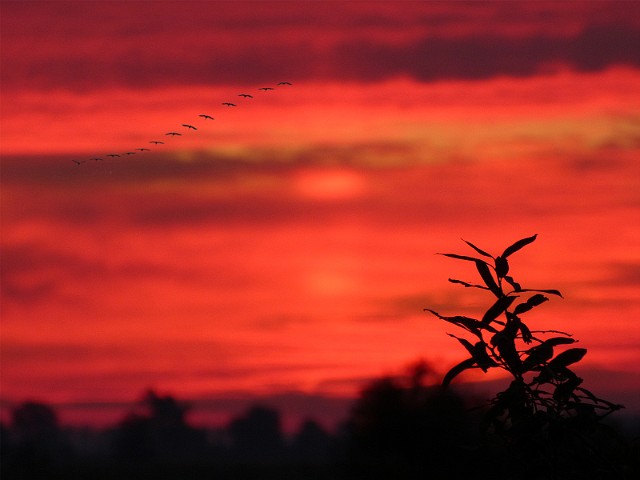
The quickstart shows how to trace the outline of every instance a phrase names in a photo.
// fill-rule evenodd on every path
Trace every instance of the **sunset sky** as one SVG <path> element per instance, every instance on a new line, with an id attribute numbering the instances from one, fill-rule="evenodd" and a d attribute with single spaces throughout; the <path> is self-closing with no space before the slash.
<path id="1" fill-rule="evenodd" d="M 447 325 L 422 311 L 426 306 L 445 314 L 481 315 L 491 299 L 447 282 L 449 276 L 479 282 L 475 270 L 436 252 L 471 253 L 461 237 L 497 254 L 514 241 L 538 233 L 537 241 L 512 257 L 512 273 L 525 287 L 561 289 L 563 296 L 528 314 L 533 326 L 571 331 L 589 352 L 577 369 L 591 391 L 640 413 L 640 2 L 427 2 L 1 1 L 1 357 L 0 394 L 3 416 L 18 402 L 34 398 L 54 405 L 65 424 L 113 425 L 148 387 L 192 402 L 194 422 L 217 423 L 257 400 L 278 406 L 290 420 L 309 415 L 334 423 L 367 380 L 398 372 L 422 357 L 441 375 L 466 356 Z M 475 370 L 459 378 L 465 383 L 494 379 Z"/>

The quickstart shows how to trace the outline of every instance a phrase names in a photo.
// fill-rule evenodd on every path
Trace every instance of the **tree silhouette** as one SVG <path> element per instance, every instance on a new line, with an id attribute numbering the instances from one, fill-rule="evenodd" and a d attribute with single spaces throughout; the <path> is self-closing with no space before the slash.
<path id="1" fill-rule="evenodd" d="M 319 424 L 315 420 L 307 419 L 301 425 L 299 429 L 293 437 L 291 447 L 292 457 L 299 461 L 314 463 L 321 463 L 329 461 L 335 453 L 334 448 L 334 441 L 330 434 Z"/>
<path id="2" fill-rule="evenodd" d="M 233 452 L 237 457 L 246 459 L 250 461 L 269 462 L 280 459 L 284 451 L 284 439 L 280 422 L 280 415 L 277 410 L 263 406 L 254 406 L 243 416 L 232 420 L 227 429 L 231 438 Z"/>
<path id="3" fill-rule="evenodd" d="M 478 284 L 450 278 L 452 283 L 485 291 L 493 297 L 488 308 L 481 317 L 444 316 L 430 309 L 425 309 L 442 320 L 464 331 L 465 337 L 449 334 L 467 350 L 468 358 L 453 367 L 444 377 L 443 385 L 447 385 L 460 373 L 469 369 L 479 369 L 485 372 L 491 369 L 501 369 L 512 378 L 509 387 L 492 399 L 483 424 L 490 447 L 506 450 L 506 454 L 499 464 L 515 478 L 581 479 L 588 478 L 622 478 L 628 472 L 619 461 L 618 454 L 624 446 L 618 436 L 600 421 L 622 406 L 600 398 L 582 386 L 583 380 L 571 368 L 587 354 L 587 349 L 572 347 L 558 353 L 557 349 L 573 344 L 577 341 L 568 333 L 556 330 L 536 330 L 525 322 L 526 314 L 549 300 L 549 296 L 563 297 L 558 290 L 525 288 L 510 275 L 509 256 L 535 241 L 537 234 L 518 241 L 506 248 L 500 256 L 494 256 L 465 240 L 478 256 L 444 253 L 445 256 L 474 264 L 482 282 Z"/>
<path id="4" fill-rule="evenodd" d="M 204 432 L 193 428 L 186 423 L 185 418 L 187 407 L 179 403 L 171 396 L 161 396 L 150 389 L 145 395 L 141 402 L 142 412 L 133 412 L 127 415 L 117 428 L 114 440 L 114 453 L 118 459 L 130 461 L 157 461 L 166 462 L 177 461 L 201 456 L 206 448 L 206 440 Z"/>
<path id="5" fill-rule="evenodd" d="M 405 377 L 382 377 L 365 387 L 351 412 L 349 426 L 348 463 L 353 477 L 376 478 L 456 478 L 466 473 L 463 465 L 456 461 L 461 451 L 473 444 L 473 420 L 462 397 L 451 390 L 446 390 L 439 386 L 424 382 L 432 371 L 425 363 L 419 363 Z"/>
<path id="6" fill-rule="evenodd" d="M 50 406 L 43 403 L 32 401 L 25 401 L 12 410 L 9 428 L 3 427 L 1 442 L 2 446 L 2 472 L 9 477 L 14 475 L 23 478 L 33 478 L 45 475 L 60 464 L 69 461 L 71 457 L 71 449 L 59 425 L 56 413 Z"/>

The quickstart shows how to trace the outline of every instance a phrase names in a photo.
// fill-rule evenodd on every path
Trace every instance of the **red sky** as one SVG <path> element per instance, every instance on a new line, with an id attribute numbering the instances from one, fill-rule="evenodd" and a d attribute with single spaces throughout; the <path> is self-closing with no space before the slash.
<path id="1" fill-rule="evenodd" d="M 425 306 L 446 313 L 480 314 L 487 301 L 447 282 L 448 276 L 474 280 L 474 272 L 435 252 L 467 253 L 462 237 L 496 253 L 517 239 L 538 232 L 539 239 L 513 259 L 514 274 L 531 287 L 558 288 L 565 295 L 529 314 L 540 324 L 571 331 L 589 351 L 578 370 L 592 390 L 639 413 L 640 271 L 640 6 L 632 2 L 330 2 L 196 2 L 1 2 L 2 240 L 1 400 L 5 414 L 14 403 L 33 398 L 55 404 L 66 422 L 102 424 L 116 421 L 146 387 L 194 401 L 196 418 L 220 421 L 248 402 L 263 397 L 295 415 L 310 413 L 332 422 L 367 379 L 398 371 L 422 357 L 443 373 L 465 355 L 444 325 L 423 313 Z M 153 146 L 153 151 L 112 159 L 104 155 Z M 257 89 L 282 81 L 294 83 L 266 93 Z M 462 380 L 481 381 L 482 374 L 471 373 Z M 197 125 L 198 132 L 187 131 L 181 123 Z M 179 131 L 185 135 L 169 139 L 167 131 Z M 147 143 L 155 139 L 167 142 L 159 148 Z"/>

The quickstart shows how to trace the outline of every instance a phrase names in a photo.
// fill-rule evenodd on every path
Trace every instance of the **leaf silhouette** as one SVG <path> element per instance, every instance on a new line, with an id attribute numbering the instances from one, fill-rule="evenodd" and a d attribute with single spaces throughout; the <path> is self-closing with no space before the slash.
<path id="1" fill-rule="evenodd" d="M 535 367 L 546 363 L 553 355 L 553 348 L 559 345 L 576 343 L 574 339 L 563 337 L 553 337 L 544 341 L 538 345 L 527 350 L 526 353 L 528 354 L 524 361 L 525 370 L 527 371 Z"/>
<path id="2" fill-rule="evenodd" d="M 550 294 L 558 296 L 562 298 L 564 298 L 561 293 L 561 292 L 555 289 L 521 289 L 517 291 L 520 292 L 538 292 Z"/>
<path id="3" fill-rule="evenodd" d="M 506 258 L 517 251 L 536 240 L 537 234 L 532 235 L 534 236 L 529 237 L 519 240 L 510 246 L 505 250 L 501 256 Z"/>
<path id="4" fill-rule="evenodd" d="M 532 341 L 533 337 L 531 332 L 525 323 L 524 323 L 520 321 L 519 326 L 523 341 L 529 345 Z"/>
<path id="5" fill-rule="evenodd" d="M 571 348 L 557 355 L 549 364 L 553 368 L 561 367 L 565 367 L 581 360 L 587 352 L 587 349 L 583 348 Z"/>
<path id="6" fill-rule="evenodd" d="M 463 371 L 470 368 L 474 368 L 475 364 L 475 361 L 472 357 L 463 361 L 455 366 L 447 372 L 443 379 L 442 384 L 444 387 L 448 386 L 455 377 Z"/>
<path id="7" fill-rule="evenodd" d="M 534 308 L 527 303 L 525 301 L 524 303 L 518 304 L 515 308 L 513 312 L 514 314 L 519 315 L 528 311 Z"/>
<path id="8" fill-rule="evenodd" d="M 473 346 L 472 355 L 477 365 L 485 372 L 492 367 L 497 366 L 497 363 L 488 355 L 487 350 L 487 344 L 483 341 L 479 341 Z"/>
<path id="9" fill-rule="evenodd" d="M 454 324 L 463 328 L 475 335 L 479 338 L 482 338 L 480 330 L 485 329 L 493 332 L 497 332 L 494 328 L 488 325 L 484 325 L 479 321 L 470 317 L 460 316 L 446 317 L 431 309 L 426 308 L 423 310 L 428 311 L 436 316 L 441 319 Z"/>
<path id="10" fill-rule="evenodd" d="M 513 313 L 517 315 L 526 312 L 539 305 L 549 300 L 547 297 L 541 294 L 536 294 L 531 297 L 525 302 L 518 304 L 515 308 Z"/>
<path id="11" fill-rule="evenodd" d="M 457 339 L 465 348 L 472 355 L 474 355 L 474 345 L 470 342 L 464 338 L 458 337 L 452 334 L 447 334 L 450 336 Z"/>
<path id="12" fill-rule="evenodd" d="M 467 240 L 461 239 L 470 246 L 477 252 L 482 255 L 493 259 L 494 257 L 490 254 L 484 251 L 470 242 L 466 241 Z"/>
<path id="13" fill-rule="evenodd" d="M 519 292 L 522 291 L 522 288 L 520 284 L 518 283 L 510 276 L 505 275 L 504 278 L 504 280 L 508 282 L 513 288 L 515 292 Z"/>
<path id="14" fill-rule="evenodd" d="M 553 355 L 553 346 L 547 342 L 543 342 L 543 343 L 539 345 L 528 350 L 528 356 L 524 359 L 523 364 L 524 370 L 527 371 L 536 366 L 544 363 L 548 361 Z"/>
<path id="15" fill-rule="evenodd" d="M 478 258 L 462 255 L 446 253 L 441 253 L 437 254 L 440 255 L 452 258 L 457 259 L 474 262 L 480 262 L 487 263 L 482 260 Z"/>
<path id="16" fill-rule="evenodd" d="M 553 399 L 559 402 L 567 401 L 577 387 L 583 382 L 582 378 L 575 376 L 557 386 L 553 394 Z"/>
<path id="17" fill-rule="evenodd" d="M 507 297 L 509 296 L 500 298 L 487 310 L 482 319 L 482 324 L 488 324 L 495 319 L 507 309 L 516 298 L 517 297 Z"/>
<path id="18" fill-rule="evenodd" d="M 498 297 L 502 297 L 503 293 L 502 291 L 495 281 L 492 275 L 488 266 L 485 262 L 479 260 L 475 262 L 477 269 L 483 280 L 489 289 Z"/>
<path id="19" fill-rule="evenodd" d="M 508 262 L 506 258 L 501 256 L 498 256 L 495 260 L 495 265 L 496 273 L 499 278 L 504 278 L 508 272 L 509 270 L 509 266 Z"/>
<path id="20" fill-rule="evenodd" d="M 559 337 L 552 337 L 554 338 L 547 339 L 544 343 L 550 344 L 551 346 L 555 346 L 563 344 L 570 344 L 575 343 L 576 340 L 572 339 L 573 338 Z"/>
<path id="21" fill-rule="evenodd" d="M 480 285 L 475 284 L 471 284 L 467 282 L 461 280 L 450 278 L 447 280 L 452 283 L 459 284 L 463 285 L 463 286 L 468 288 L 469 287 L 478 288 L 486 290 L 488 290 L 488 287 Z"/>
<path id="22" fill-rule="evenodd" d="M 513 340 L 513 336 L 506 331 L 506 328 L 505 330 L 494 335 L 491 340 L 492 344 L 497 347 L 499 353 L 502 358 L 511 371 L 515 373 L 520 373 L 522 370 L 522 364 L 515 347 Z"/>

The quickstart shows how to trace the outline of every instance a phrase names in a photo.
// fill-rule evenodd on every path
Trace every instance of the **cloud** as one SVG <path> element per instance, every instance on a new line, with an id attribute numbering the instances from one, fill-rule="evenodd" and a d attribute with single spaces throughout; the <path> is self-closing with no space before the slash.
<path id="1" fill-rule="evenodd" d="M 525 77 L 535 75 L 551 68 L 564 67 L 586 72 L 600 70 L 612 65 L 623 65 L 640 66 L 640 33 L 631 27 L 615 25 L 592 26 L 575 37 L 559 37 L 537 36 L 513 39 L 497 34 L 488 34 L 456 39 L 426 37 L 409 45 L 398 46 L 371 42 L 356 42 L 344 44 L 337 49 L 339 64 L 343 65 L 347 76 L 359 80 L 378 80 L 394 76 L 408 76 L 424 82 L 446 79 L 483 79 L 499 76 Z"/>
<path id="2" fill-rule="evenodd" d="M 626 2 L 608 2 L 605 11 L 596 2 L 529 8 L 508 3 L 474 4 L 444 8 L 436 4 L 355 4 L 334 2 L 329 13 L 321 4 L 267 2 L 217 3 L 215 9 L 202 2 L 156 2 L 151 9 L 146 2 L 107 2 L 92 4 L 53 2 L 27 6 L 11 4 L 3 8 L 3 90 L 36 89 L 97 90 L 105 87 L 124 86 L 141 89 L 163 85 L 255 84 L 283 80 L 354 80 L 368 82 L 405 75 L 425 82 L 444 79 L 479 79 L 500 76 L 527 76 L 552 68 L 564 67 L 582 71 L 602 70 L 612 65 L 640 66 L 640 31 L 633 19 L 640 6 Z"/>
<path id="3" fill-rule="evenodd" d="M 2 242 L 3 260 L 0 265 L 0 273 L 2 280 L 0 290 L 5 308 L 17 303 L 24 306 L 43 305 L 57 296 L 68 302 L 71 298 L 70 286 L 97 285 L 107 283 L 113 279 L 125 277 L 136 281 L 151 280 L 168 275 L 177 278 L 190 278 L 189 274 L 178 265 L 167 266 L 151 261 L 124 259 L 115 254 L 111 256 L 102 254 L 96 255 L 84 248 L 73 248 L 73 244 L 54 245 L 47 242 L 45 238 L 39 238 L 29 243 Z M 74 230 L 67 230 L 71 236 Z"/>

